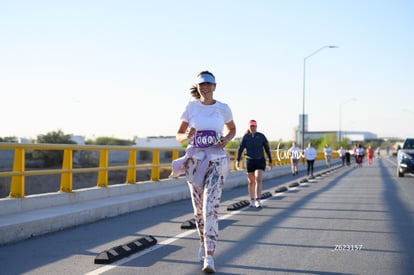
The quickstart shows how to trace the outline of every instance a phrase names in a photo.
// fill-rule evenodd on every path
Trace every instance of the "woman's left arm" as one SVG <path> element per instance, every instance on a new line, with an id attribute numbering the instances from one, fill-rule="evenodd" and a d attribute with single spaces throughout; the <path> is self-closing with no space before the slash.
<path id="1" fill-rule="evenodd" d="M 227 144 L 227 143 L 233 139 L 236 133 L 236 128 L 235 124 L 233 120 L 232 120 L 229 122 L 225 123 L 225 132 L 223 137 L 221 137 L 220 142 L 221 147 L 224 148 Z"/>

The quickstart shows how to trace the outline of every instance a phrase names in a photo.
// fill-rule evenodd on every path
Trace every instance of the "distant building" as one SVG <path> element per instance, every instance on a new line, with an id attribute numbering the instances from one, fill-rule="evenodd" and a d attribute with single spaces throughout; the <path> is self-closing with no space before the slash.
<path id="1" fill-rule="evenodd" d="M 70 140 L 74 142 L 78 145 L 85 145 L 85 137 L 81 136 L 79 136 L 71 135 L 70 138 Z"/>
<path id="2" fill-rule="evenodd" d="M 363 142 L 369 140 L 373 140 L 378 138 L 376 134 L 370 132 L 362 131 L 347 131 L 341 133 L 342 137 L 342 139 L 345 138 L 349 139 L 352 142 Z M 335 134 L 338 138 L 339 136 L 339 131 L 307 131 L 309 132 L 305 132 L 305 140 L 309 140 L 321 138 L 326 135 L 329 134 Z M 299 137 L 300 141 L 301 137 Z"/>
<path id="3" fill-rule="evenodd" d="M 140 147 L 164 148 L 182 148 L 181 143 L 177 142 L 175 136 L 171 136 L 169 137 L 152 137 L 138 138 L 137 137 L 135 146 Z"/>
<path id="4" fill-rule="evenodd" d="M 378 139 L 377 135 L 373 133 L 369 132 L 361 131 L 347 131 L 344 133 L 342 133 L 343 137 L 347 137 L 350 141 L 365 141 L 374 140 Z"/>
<path id="5" fill-rule="evenodd" d="M 17 142 L 20 144 L 28 144 L 35 143 L 32 141 L 34 140 L 30 138 L 20 137 L 18 139 L 17 137 Z"/>
<path id="6" fill-rule="evenodd" d="M 136 142 L 135 146 L 137 147 L 150 148 L 158 148 L 162 149 L 163 148 L 182 149 L 182 147 L 181 143 L 177 142 L 175 136 L 168 136 L 166 137 L 154 137 L 136 138 Z M 164 158 L 169 159 L 171 158 L 171 151 L 163 151 L 161 150 L 160 154 L 160 158 Z M 141 153 L 143 152 L 139 152 L 139 154 Z"/>
<path id="7" fill-rule="evenodd" d="M 338 138 L 342 140 L 345 138 L 349 139 L 352 142 L 365 142 L 363 141 L 378 139 L 377 135 L 373 133 L 364 131 L 348 131 L 350 130 L 344 131 L 309 131 L 308 128 L 309 123 L 308 122 L 308 115 L 303 116 L 299 114 L 299 126 L 295 134 L 295 139 L 298 144 L 302 144 L 302 136 L 303 130 L 303 125 L 305 129 L 303 137 L 304 137 L 305 144 L 310 140 L 322 138 L 324 136 L 328 134 L 335 134 Z M 304 126 L 302 123 L 303 117 L 305 121 Z"/>

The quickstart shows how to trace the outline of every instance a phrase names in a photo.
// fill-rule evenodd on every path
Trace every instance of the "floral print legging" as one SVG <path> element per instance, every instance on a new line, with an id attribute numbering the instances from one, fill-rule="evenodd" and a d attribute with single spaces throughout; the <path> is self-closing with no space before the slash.
<path id="1" fill-rule="evenodd" d="M 218 210 L 224 182 L 228 174 L 228 157 L 210 161 L 202 186 L 191 183 L 195 172 L 200 161 L 192 158 L 188 159 L 187 163 L 186 176 L 190 190 L 192 203 L 194 211 L 194 216 L 196 225 L 200 239 L 204 240 L 204 244 L 206 251 L 215 251 L 217 238 L 218 238 Z"/>

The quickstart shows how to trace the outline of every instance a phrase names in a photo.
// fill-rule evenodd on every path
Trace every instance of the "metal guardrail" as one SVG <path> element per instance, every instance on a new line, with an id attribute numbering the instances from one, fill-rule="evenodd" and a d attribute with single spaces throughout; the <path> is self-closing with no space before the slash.
<path id="1" fill-rule="evenodd" d="M 108 187 L 108 172 L 116 170 L 127 170 L 126 181 L 127 185 L 136 183 L 137 169 L 151 169 L 151 180 L 156 181 L 160 180 L 160 167 L 170 167 L 170 164 L 160 164 L 160 151 L 172 151 L 172 159 L 178 158 L 179 152 L 185 149 L 167 148 L 148 148 L 128 146 L 78 145 L 56 144 L 27 144 L 5 143 L 0 143 L 0 150 L 14 150 L 13 165 L 12 171 L 8 172 L 0 172 L 0 177 L 11 177 L 11 188 L 9 197 L 16 198 L 20 198 L 25 196 L 25 176 L 61 174 L 60 191 L 65 192 L 72 192 L 72 179 L 74 173 L 98 172 L 97 183 L 98 187 Z M 44 169 L 33 171 L 26 171 L 25 161 L 26 162 L 25 152 L 29 150 L 58 150 L 63 151 L 63 159 L 61 169 Z M 82 168 L 73 168 L 73 157 L 74 151 L 99 151 L 99 162 L 98 167 Z M 129 152 L 128 165 L 121 165 L 109 166 L 109 151 L 125 151 Z M 151 164 L 137 164 L 137 151 L 152 151 L 152 160 Z"/>
<path id="2" fill-rule="evenodd" d="M 14 150 L 13 164 L 12 171 L 0 172 L 0 177 L 11 177 L 10 198 L 21 198 L 25 196 L 25 176 L 61 174 L 60 187 L 60 192 L 73 192 L 73 187 L 72 182 L 74 173 L 98 172 L 97 183 L 97 187 L 108 187 L 108 172 L 116 170 L 127 170 L 125 184 L 135 184 L 137 181 L 137 169 L 151 169 L 151 181 L 160 181 L 160 168 L 171 168 L 171 163 L 165 164 L 160 164 L 160 151 L 167 151 L 172 152 L 172 160 L 178 159 L 180 152 L 184 152 L 185 148 L 162 148 L 123 146 L 85 145 L 51 144 L 28 144 L 6 143 L 0 143 L 0 150 Z M 30 171 L 26 171 L 25 161 L 26 162 L 25 152 L 29 150 L 58 150 L 63 151 L 62 169 L 45 169 Z M 73 168 L 73 157 L 74 151 L 99 151 L 99 162 L 98 167 L 84 168 Z M 109 166 L 109 151 L 125 151 L 129 152 L 128 162 L 127 165 L 121 165 Z M 290 164 L 290 160 L 286 150 L 271 150 L 273 161 L 273 165 L 285 165 Z M 151 164 L 137 164 L 137 151 L 152 151 L 152 160 Z M 231 169 L 236 171 L 236 165 L 235 160 L 237 156 L 237 149 L 226 149 L 233 163 Z M 324 159 L 323 153 L 318 152 L 317 160 Z M 244 155 L 241 164 L 241 168 L 244 168 Z"/>

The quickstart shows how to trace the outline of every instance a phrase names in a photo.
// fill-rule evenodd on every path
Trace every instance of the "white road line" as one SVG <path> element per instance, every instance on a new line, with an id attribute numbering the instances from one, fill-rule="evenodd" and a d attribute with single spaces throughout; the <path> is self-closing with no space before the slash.
<path id="1" fill-rule="evenodd" d="M 98 275 L 122 265 L 140 257 L 158 249 L 164 246 L 172 243 L 196 232 L 196 228 L 191 230 L 188 230 L 175 236 L 165 240 L 149 248 L 142 251 L 129 256 L 125 258 L 108 265 L 103 266 L 97 269 L 87 273 L 84 275 Z M 245 211 L 249 207 L 244 207 L 239 210 L 233 211 L 228 214 L 221 216 L 218 220 L 224 220 L 229 218 L 241 212 L 241 211 Z M 262 200 L 265 201 L 270 200 L 275 197 L 282 195 L 282 193 L 277 193 L 270 197 Z M 296 187 L 292 188 L 289 188 L 289 190 L 295 190 Z"/>
<path id="2" fill-rule="evenodd" d="M 166 245 L 170 244 L 191 234 L 195 232 L 196 231 L 194 228 L 193 230 L 189 230 L 179 234 L 175 236 L 153 246 L 140 252 L 136 253 L 125 258 L 115 262 L 115 263 L 107 265 L 90 272 L 89 272 L 84 275 L 98 275 L 117 267 L 128 262 L 147 254 L 160 248 Z"/>
<path id="3" fill-rule="evenodd" d="M 397 165 L 395 161 L 393 161 L 390 159 L 389 158 L 385 158 L 385 160 L 392 164 L 394 166 L 396 166 Z"/>

